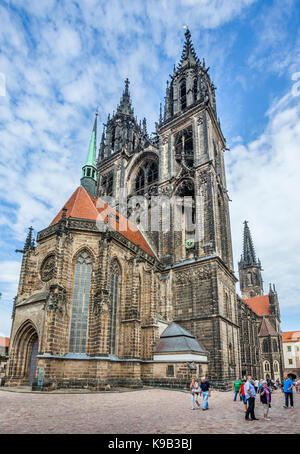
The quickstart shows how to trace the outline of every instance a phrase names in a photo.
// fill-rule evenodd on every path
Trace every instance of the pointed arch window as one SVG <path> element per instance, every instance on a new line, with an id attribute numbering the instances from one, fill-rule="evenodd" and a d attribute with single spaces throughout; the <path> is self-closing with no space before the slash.
<path id="1" fill-rule="evenodd" d="M 198 85 L 198 81 L 196 77 L 193 82 L 193 97 L 195 103 L 197 101 Z"/>
<path id="2" fill-rule="evenodd" d="M 262 347 L 262 351 L 265 353 L 269 351 L 268 347 L 268 343 L 266 339 L 264 339 L 263 342 Z"/>
<path id="3" fill-rule="evenodd" d="M 193 131 L 192 125 L 178 132 L 175 137 L 175 157 L 177 162 L 181 162 L 183 156 L 186 163 L 190 167 L 194 166 L 193 165 L 194 156 Z"/>
<path id="4" fill-rule="evenodd" d="M 153 162 L 149 164 L 148 169 L 148 179 L 147 183 L 150 184 L 154 183 L 158 178 L 158 169 L 157 165 L 153 160 Z"/>
<path id="5" fill-rule="evenodd" d="M 181 82 L 180 87 L 180 96 L 181 108 L 182 110 L 186 108 L 186 83 L 185 79 Z"/>
<path id="6" fill-rule="evenodd" d="M 78 256 L 75 268 L 75 275 L 73 297 L 70 338 L 69 351 L 73 353 L 85 353 L 86 345 L 89 302 L 92 266 L 92 260 L 88 253 L 84 251 Z"/>
<path id="7" fill-rule="evenodd" d="M 278 347 L 276 339 L 274 339 L 273 342 L 273 352 L 277 352 L 278 351 Z"/>
<path id="8" fill-rule="evenodd" d="M 140 169 L 137 176 L 136 181 L 136 191 L 141 191 L 145 186 L 145 173 L 144 168 L 140 168 Z"/>
<path id="9" fill-rule="evenodd" d="M 154 184 L 158 179 L 158 166 L 156 162 L 151 160 L 152 161 L 148 161 L 143 165 L 141 166 L 138 172 L 135 182 L 135 191 L 140 195 L 144 193 L 144 188 L 148 187 Z"/>
<path id="10" fill-rule="evenodd" d="M 118 313 L 119 297 L 120 273 L 120 269 L 117 263 L 114 263 L 111 268 L 111 281 L 110 304 L 111 308 L 110 325 L 109 350 L 110 354 L 115 354 L 117 353 L 116 349 L 117 345 L 116 339 L 117 335 L 117 321 Z"/>
<path id="11" fill-rule="evenodd" d="M 115 131 L 116 133 L 115 128 L 112 128 L 111 133 L 111 149 L 112 153 L 114 153 L 115 141 L 115 135 L 116 137 Z"/>

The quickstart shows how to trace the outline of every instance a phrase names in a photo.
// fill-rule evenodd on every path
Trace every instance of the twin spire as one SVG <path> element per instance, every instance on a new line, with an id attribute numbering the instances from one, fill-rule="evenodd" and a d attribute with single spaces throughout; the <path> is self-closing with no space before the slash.
<path id="1" fill-rule="evenodd" d="M 254 248 L 248 223 L 247 221 L 244 221 L 244 225 L 243 244 L 243 250 L 242 259 L 245 265 L 255 265 L 259 264 L 256 259 L 255 249 Z"/>
<path id="2" fill-rule="evenodd" d="M 84 165 L 82 168 L 82 173 L 81 184 L 94 196 L 96 188 L 97 176 L 97 120 L 98 112 L 96 112 L 95 117 L 94 124 L 91 136 L 86 160 Z M 191 34 L 188 28 L 186 27 L 185 36 L 185 40 L 180 62 L 178 66 L 178 70 L 186 67 L 187 66 L 198 64 L 200 63 L 193 46 L 191 39 Z M 125 85 L 121 99 L 116 112 L 116 117 L 120 116 L 133 117 L 134 111 L 131 101 L 129 89 L 129 80 L 127 76 L 125 80 Z M 98 158 L 101 161 L 105 156 L 105 130 L 103 129 Z M 146 137 L 148 136 L 145 118 L 143 121 L 143 126 L 140 125 L 141 133 Z M 162 113 L 160 110 L 160 115 L 159 122 L 161 123 L 163 119 L 162 117 Z"/>
<path id="3" fill-rule="evenodd" d="M 117 114 L 129 115 L 133 115 L 134 113 L 134 109 L 132 108 L 129 90 L 129 82 L 130 84 L 128 77 L 126 77 L 125 82 L 125 86 L 120 102 L 119 106 L 117 108 Z"/>
<path id="4" fill-rule="evenodd" d="M 193 46 L 191 39 L 191 34 L 188 28 L 187 27 L 185 34 L 185 41 L 181 57 L 180 62 L 177 69 L 179 69 L 183 68 L 187 65 L 190 64 L 194 65 L 200 63 Z"/>

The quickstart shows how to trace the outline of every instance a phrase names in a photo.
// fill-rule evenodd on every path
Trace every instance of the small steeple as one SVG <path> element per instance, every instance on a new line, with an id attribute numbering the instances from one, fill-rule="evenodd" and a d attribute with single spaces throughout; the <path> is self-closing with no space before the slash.
<path id="1" fill-rule="evenodd" d="M 147 129 L 147 122 L 145 116 L 143 119 L 143 126 L 142 131 L 144 136 L 146 137 L 148 136 Z"/>
<path id="2" fill-rule="evenodd" d="M 25 243 L 24 247 L 24 251 L 30 250 L 34 248 L 34 243 L 33 234 L 32 236 L 33 227 L 31 226 L 30 225 L 29 230 Z"/>
<path id="3" fill-rule="evenodd" d="M 195 65 L 200 63 L 193 46 L 191 39 L 191 34 L 187 26 L 185 26 L 186 30 L 185 35 L 185 40 L 183 49 L 180 62 L 178 66 L 178 69 L 182 68 L 187 65 L 190 64 Z"/>
<path id="4" fill-rule="evenodd" d="M 82 173 L 81 184 L 87 191 L 90 195 L 94 197 L 95 195 L 97 177 L 96 154 L 97 130 L 97 120 L 98 112 L 96 112 L 95 117 L 94 124 L 90 140 L 86 161 L 82 169 Z"/>
<path id="5" fill-rule="evenodd" d="M 259 263 L 256 261 L 256 257 L 254 248 L 248 223 L 247 221 L 244 221 L 244 226 L 243 247 L 243 260 L 246 265 L 255 265 Z"/>
<path id="6" fill-rule="evenodd" d="M 98 159 L 98 163 L 99 163 L 104 159 L 105 145 L 105 126 L 104 124 L 103 129 L 99 150 Z"/>
<path id="7" fill-rule="evenodd" d="M 129 90 L 129 82 L 130 84 L 128 77 L 126 77 L 125 82 L 125 86 L 120 102 L 119 106 L 117 108 L 117 114 L 121 114 L 133 116 L 134 110 L 132 107 L 131 102 Z"/>
<path id="8" fill-rule="evenodd" d="M 35 247 L 35 241 L 32 234 L 33 228 L 34 227 L 30 226 L 29 229 L 25 242 L 24 246 L 22 250 L 16 249 L 15 252 L 25 253 L 26 252 L 34 249 Z"/>
<path id="9" fill-rule="evenodd" d="M 159 124 L 161 124 L 163 120 L 162 115 L 162 105 L 160 102 L 160 106 L 159 119 Z"/>

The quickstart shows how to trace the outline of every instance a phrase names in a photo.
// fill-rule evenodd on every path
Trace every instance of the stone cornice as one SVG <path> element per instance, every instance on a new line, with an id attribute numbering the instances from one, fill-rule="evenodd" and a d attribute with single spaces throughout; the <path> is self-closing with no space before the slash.
<path id="1" fill-rule="evenodd" d="M 101 235 L 105 234 L 107 238 L 113 239 L 130 250 L 135 254 L 138 254 L 141 259 L 143 259 L 152 265 L 162 270 L 164 267 L 156 258 L 151 256 L 138 245 L 129 240 L 123 235 L 119 232 L 113 230 L 109 230 L 105 232 L 100 232 L 97 226 L 95 221 L 91 220 L 76 218 L 68 218 L 66 222 L 66 228 L 69 230 L 75 230 L 91 232 L 97 233 Z M 59 231 L 59 222 L 37 233 L 37 243 L 55 234 Z"/>

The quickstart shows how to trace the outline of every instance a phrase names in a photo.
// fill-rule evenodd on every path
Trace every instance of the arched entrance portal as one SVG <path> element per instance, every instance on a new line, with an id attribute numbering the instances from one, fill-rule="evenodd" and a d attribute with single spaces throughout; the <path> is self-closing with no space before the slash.
<path id="1" fill-rule="evenodd" d="M 29 385 L 31 386 L 35 377 L 37 364 L 37 358 L 39 345 L 39 341 L 37 331 L 33 323 L 28 319 L 19 329 L 16 334 L 11 351 L 10 352 L 9 369 L 8 374 L 11 381 L 16 384 Z"/>
<path id="2" fill-rule="evenodd" d="M 38 344 L 38 338 L 36 335 L 33 340 L 30 357 L 29 368 L 29 385 L 32 386 L 36 371 L 37 364 Z"/>

